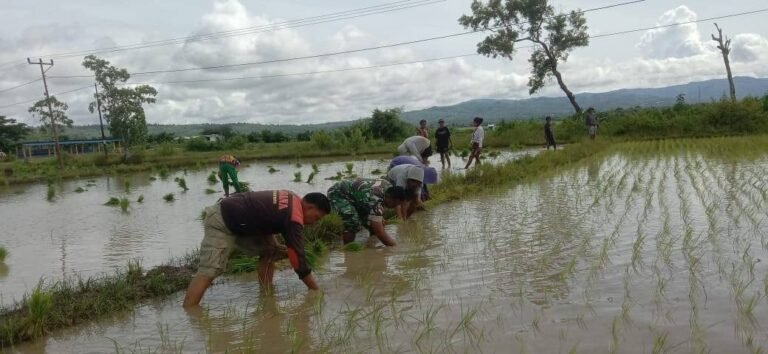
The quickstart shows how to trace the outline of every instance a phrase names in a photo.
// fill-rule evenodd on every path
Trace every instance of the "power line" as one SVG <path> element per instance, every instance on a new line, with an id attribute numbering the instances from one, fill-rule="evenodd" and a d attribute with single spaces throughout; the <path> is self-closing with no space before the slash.
<path id="1" fill-rule="evenodd" d="M 135 76 L 204 70 L 210 70 L 259 65 L 319 58 L 370 51 L 431 41 L 456 37 L 479 32 L 480 31 L 470 31 L 447 35 L 427 38 L 417 40 L 387 44 L 378 46 L 326 53 L 297 57 L 277 59 L 255 62 L 251 62 L 219 65 L 203 67 L 157 70 L 132 73 Z M 635 29 L 599 35 L 589 36 L 589 38 L 593 39 L 658 29 L 684 25 L 701 22 L 742 16 L 764 12 L 768 12 L 768 8 L 702 19 L 669 24 Z M 68 76 L 49 76 L 56 79 L 88 78 L 94 75 L 72 75 Z M 615 7 L 623 4 L 614 4 L 609 7 Z M 636 3 L 638 1 L 633 1 L 624 4 Z"/>
<path id="2" fill-rule="evenodd" d="M 31 81 L 11 87 L 0 90 L 0 94 L 1 93 L 17 89 L 34 83 L 43 80 L 41 79 L 36 79 Z"/>
<path id="3" fill-rule="evenodd" d="M 34 99 L 28 100 L 26 101 L 18 102 L 11 104 L 0 106 L 0 108 L 5 108 L 20 105 L 40 101 L 39 97 Z M 92 88 L 92 84 L 87 86 L 81 87 L 76 89 L 60 92 L 51 94 L 51 96 L 54 96 L 67 94 L 85 89 Z"/>
<path id="4" fill-rule="evenodd" d="M 208 33 L 190 36 L 171 38 L 162 40 L 96 49 L 52 54 L 46 55 L 58 59 L 83 56 L 90 54 L 99 54 L 172 45 L 190 42 L 205 41 L 266 32 L 301 27 L 356 18 L 391 12 L 434 4 L 446 1 L 447 0 L 402 0 L 395 2 L 362 8 L 292 20 L 265 25 Z"/>

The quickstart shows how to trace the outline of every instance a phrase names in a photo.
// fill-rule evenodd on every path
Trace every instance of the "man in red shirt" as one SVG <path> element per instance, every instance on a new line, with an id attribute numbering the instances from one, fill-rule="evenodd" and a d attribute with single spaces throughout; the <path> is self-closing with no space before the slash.
<path id="1" fill-rule="evenodd" d="M 315 290 L 319 289 L 306 260 L 303 244 L 303 226 L 314 224 L 331 211 L 330 203 L 326 196 L 320 193 L 311 193 L 301 198 L 292 192 L 284 190 L 249 192 L 235 194 L 206 209 L 204 236 L 200 249 L 200 265 L 188 288 L 184 301 L 184 307 L 197 306 L 213 280 L 224 272 L 230 255 L 237 245 L 260 256 L 258 270 L 259 280 L 265 290 L 271 288 L 274 271 L 274 262 L 287 257 L 298 276 L 309 289 Z M 280 247 L 274 237 L 277 233 L 282 234 L 286 245 L 285 250 Z"/>

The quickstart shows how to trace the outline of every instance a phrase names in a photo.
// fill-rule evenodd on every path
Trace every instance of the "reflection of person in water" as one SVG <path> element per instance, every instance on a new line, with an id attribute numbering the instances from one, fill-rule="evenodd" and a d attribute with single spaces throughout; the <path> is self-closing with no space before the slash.
<path id="1" fill-rule="evenodd" d="M 599 177 L 600 165 L 600 161 L 593 159 L 589 164 L 587 168 L 587 170 L 588 182 L 591 183 L 595 182 L 598 178 Z"/>
<path id="2" fill-rule="evenodd" d="M 313 307 L 321 293 L 305 293 L 300 304 L 289 307 L 280 307 L 275 296 L 261 296 L 257 298 L 257 303 L 247 307 L 246 313 L 225 314 L 215 315 L 213 311 L 204 311 L 199 306 L 186 310 L 193 330 L 200 331 L 198 337 L 204 339 L 207 343 L 207 351 L 216 353 L 231 352 L 309 352 L 313 351 L 311 347 L 310 325 L 314 316 Z M 237 306 L 238 309 L 246 306 Z"/>

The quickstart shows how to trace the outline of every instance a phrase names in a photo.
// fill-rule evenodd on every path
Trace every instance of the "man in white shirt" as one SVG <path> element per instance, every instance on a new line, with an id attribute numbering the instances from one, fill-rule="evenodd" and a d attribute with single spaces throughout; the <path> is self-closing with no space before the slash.
<path id="1" fill-rule="evenodd" d="M 475 129 L 472 135 L 471 146 L 471 150 L 469 158 L 465 167 L 465 169 L 469 169 L 474 159 L 476 162 L 476 166 L 481 164 L 480 158 L 480 154 L 482 150 L 484 138 L 484 131 L 482 126 L 483 118 L 475 117 L 473 120 L 473 125 Z"/>
<path id="2" fill-rule="evenodd" d="M 421 206 L 421 191 L 424 178 L 424 168 L 415 165 L 403 164 L 391 168 L 387 174 L 387 179 L 391 181 L 394 186 L 403 187 L 406 191 L 407 196 L 406 200 L 408 205 L 404 211 L 402 205 L 395 208 L 397 215 L 403 220 L 407 219 L 415 210 Z"/>
<path id="3" fill-rule="evenodd" d="M 429 139 L 421 136 L 413 136 L 406 139 L 398 148 L 398 152 L 399 156 L 412 156 L 418 159 L 422 163 L 427 164 L 429 163 L 428 159 L 432 154 L 431 143 Z"/>

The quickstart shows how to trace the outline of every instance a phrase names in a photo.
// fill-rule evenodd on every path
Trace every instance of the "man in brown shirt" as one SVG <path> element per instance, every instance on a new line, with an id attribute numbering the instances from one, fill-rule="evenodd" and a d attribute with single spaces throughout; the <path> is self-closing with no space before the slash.
<path id="1" fill-rule="evenodd" d="M 259 281 L 265 289 L 271 288 L 274 271 L 274 262 L 287 257 L 298 276 L 309 289 L 319 289 L 309 267 L 304 253 L 303 240 L 303 226 L 313 224 L 330 212 L 330 203 L 326 196 L 320 193 L 311 193 L 301 198 L 292 192 L 284 190 L 265 191 L 238 193 L 206 209 L 204 236 L 200 249 L 200 265 L 188 288 L 184 301 L 184 307 L 197 306 L 213 280 L 224 272 L 230 255 L 237 245 L 260 255 L 258 271 Z M 282 233 L 286 246 L 285 250 L 279 247 L 273 235 Z"/>

